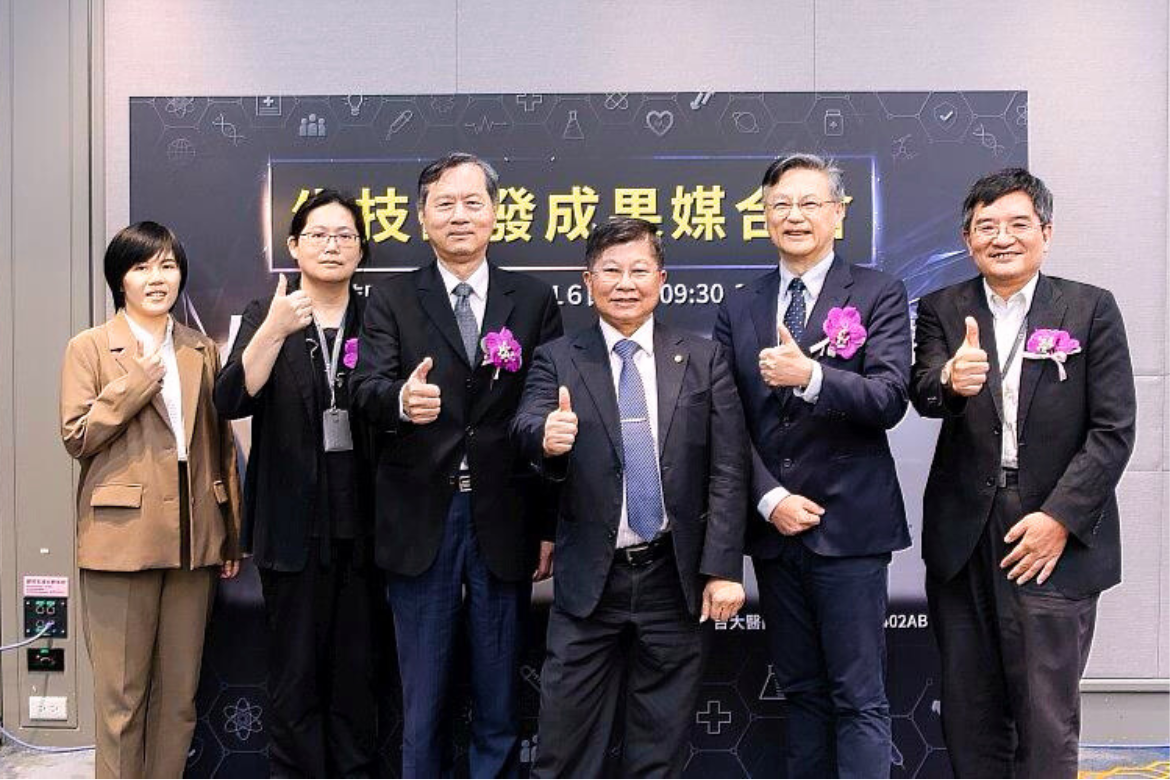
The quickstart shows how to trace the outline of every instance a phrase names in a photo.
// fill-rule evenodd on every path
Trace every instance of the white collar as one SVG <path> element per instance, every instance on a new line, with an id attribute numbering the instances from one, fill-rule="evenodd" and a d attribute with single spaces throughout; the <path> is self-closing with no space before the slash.
<path id="1" fill-rule="evenodd" d="M 652 314 L 631 336 L 627 337 L 603 319 L 599 319 L 602 334 L 606 344 L 607 352 L 612 352 L 616 344 L 620 341 L 628 338 L 638 344 L 640 348 L 652 357 L 654 353 L 653 346 L 653 334 L 654 318 Z"/>
<path id="2" fill-rule="evenodd" d="M 800 276 L 808 292 L 814 299 L 818 298 L 836 254 L 831 249 L 828 254 Z M 788 286 L 796 276 L 781 259 L 779 264 L 780 274 L 780 296 L 785 295 L 788 291 Z"/>
<path id="3" fill-rule="evenodd" d="M 1023 302 L 1025 311 L 1029 311 L 1039 277 L 1038 271 L 1021 289 L 1005 300 L 993 291 L 985 277 L 983 281 L 984 291 L 989 305 L 994 311 L 995 307 L 1006 307 L 1013 300 L 1020 298 Z"/>
<path id="4" fill-rule="evenodd" d="M 124 310 L 125 318 L 134 336 L 142 345 L 144 351 L 148 353 L 155 348 L 154 337 L 131 316 L 128 311 Z M 166 330 L 163 342 L 164 347 L 173 342 L 173 335 L 174 319 L 168 314 Z"/>
<path id="5" fill-rule="evenodd" d="M 489 277 L 489 269 L 486 257 L 466 281 L 471 287 L 474 295 L 482 300 L 486 300 Z M 448 295 L 454 295 L 454 288 L 460 283 L 464 281 L 447 269 L 440 260 L 436 260 L 436 264 Z"/>

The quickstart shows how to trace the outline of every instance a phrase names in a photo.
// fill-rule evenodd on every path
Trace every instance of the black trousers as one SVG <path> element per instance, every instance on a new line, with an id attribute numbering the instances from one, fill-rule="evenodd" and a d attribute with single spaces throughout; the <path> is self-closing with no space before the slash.
<path id="1" fill-rule="evenodd" d="M 642 568 L 614 561 L 599 604 L 590 616 L 578 619 L 554 606 L 550 613 L 539 722 L 540 745 L 533 769 L 533 777 L 607 777 L 680 777 L 687 757 L 687 740 L 694 715 L 703 663 L 703 639 L 697 619 L 687 612 L 673 556 L 668 554 Z M 607 768 L 607 750 L 613 740 L 620 700 L 624 703 L 625 729 L 618 737 L 622 745 L 620 765 Z"/>
<path id="2" fill-rule="evenodd" d="M 941 714 L 944 737 L 956 777 L 1077 777 L 1080 718 L 1079 681 L 1087 663 L 1095 622 L 1097 597 L 1068 598 L 1049 584 L 1017 586 L 998 565 L 1010 548 L 1002 538 L 1023 515 L 1016 486 L 999 489 L 984 533 L 967 565 L 950 581 L 942 582 L 927 576 L 927 594 L 932 623 L 942 656 Z"/>
<path id="3" fill-rule="evenodd" d="M 324 567 L 318 555 L 310 555 L 304 571 L 288 573 L 261 569 L 269 645 L 267 686 L 270 705 L 264 722 L 270 737 L 269 754 L 271 777 L 369 777 L 375 774 L 377 714 L 374 668 L 374 600 L 379 595 L 375 568 L 354 559 L 354 542 L 333 540 L 331 565 Z"/>

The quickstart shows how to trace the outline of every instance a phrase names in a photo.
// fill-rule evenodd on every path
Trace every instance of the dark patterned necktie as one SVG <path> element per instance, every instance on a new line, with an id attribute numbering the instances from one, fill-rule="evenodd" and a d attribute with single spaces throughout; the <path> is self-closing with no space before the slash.
<path id="1" fill-rule="evenodd" d="M 618 400 L 624 460 L 627 518 L 630 529 L 645 541 L 653 540 L 661 526 L 664 514 L 663 498 L 655 447 L 642 378 L 632 358 L 640 346 L 632 340 L 624 339 L 615 344 L 614 350 L 622 360 L 618 391 Z"/>
<path id="2" fill-rule="evenodd" d="M 805 285 L 800 277 L 792 278 L 788 288 L 790 300 L 784 316 L 783 323 L 796 341 L 801 341 L 804 333 L 806 316 L 806 303 L 804 295 Z"/>
<path id="3" fill-rule="evenodd" d="M 465 282 L 461 282 L 454 287 L 453 292 L 457 299 L 454 309 L 454 313 L 469 362 L 474 365 L 479 335 L 479 328 L 469 302 L 469 296 L 473 293 L 473 288 Z"/>

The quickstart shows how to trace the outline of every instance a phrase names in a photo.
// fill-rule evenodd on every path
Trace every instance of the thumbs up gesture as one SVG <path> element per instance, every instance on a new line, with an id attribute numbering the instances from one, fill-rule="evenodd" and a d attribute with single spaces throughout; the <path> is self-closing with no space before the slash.
<path id="1" fill-rule="evenodd" d="M 441 391 L 438 385 L 428 384 L 428 374 L 434 365 L 431 357 L 425 357 L 411 374 L 402 390 L 401 401 L 404 412 L 411 422 L 420 425 L 431 423 L 437 419 L 441 410 Z"/>
<path id="2" fill-rule="evenodd" d="M 778 327 L 778 346 L 763 349 L 759 354 L 759 369 L 764 382 L 772 387 L 806 387 L 813 374 L 813 360 L 805 355 L 786 327 L 781 323 Z"/>
<path id="3" fill-rule="evenodd" d="M 275 336 L 282 339 L 307 326 L 312 320 L 312 302 L 306 293 L 299 289 L 291 293 L 287 293 L 287 278 L 281 273 L 265 322 L 270 332 Z"/>
<path id="4" fill-rule="evenodd" d="M 546 418 L 543 445 L 544 454 L 549 457 L 553 457 L 566 454 L 573 448 L 578 428 L 578 420 L 576 414 L 572 411 L 570 394 L 567 387 L 561 386 L 559 390 L 557 408 L 548 414 Z"/>
<path id="5" fill-rule="evenodd" d="M 978 324 L 974 317 L 968 316 L 965 319 L 966 331 L 964 339 L 953 356 L 944 367 L 942 374 L 943 384 L 948 386 L 955 393 L 961 396 L 970 397 L 978 394 L 985 384 L 989 369 L 988 355 L 980 346 L 980 341 Z"/>

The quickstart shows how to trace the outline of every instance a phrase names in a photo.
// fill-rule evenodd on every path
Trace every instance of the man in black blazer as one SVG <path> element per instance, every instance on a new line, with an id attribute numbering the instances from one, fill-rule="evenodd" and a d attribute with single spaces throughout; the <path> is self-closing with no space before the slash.
<path id="1" fill-rule="evenodd" d="M 588 240 L 585 279 L 601 321 L 596 325 L 538 348 L 512 430 L 524 456 L 544 475 L 561 483 L 561 505 L 556 537 L 555 603 L 549 618 L 539 727 L 540 747 L 533 775 L 544 777 L 604 777 L 619 699 L 625 702 L 625 719 L 619 777 L 674 777 L 681 773 L 702 667 L 701 621 L 729 619 L 742 605 L 743 518 L 746 509 L 747 447 L 741 406 L 720 348 L 711 342 L 668 327 L 652 317 L 665 277 L 661 244 L 654 225 L 641 219 L 617 218 L 595 228 Z"/>
<path id="2" fill-rule="evenodd" d="M 921 415 L 944 419 L 924 499 L 923 547 L 931 621 L 942 653 L 942 725 L 953 768 L 959 777 L 1076 777 L 1077 771 L 1081 677 L 1089 654 L 1099 593 L 1120 581 L 1120 531 L 1115 489 L 1133 448 L 1136 394 L 1123 321 L 1110 292 L 1039 273 L 1052 235 L 1052 195 L 1041 180 L 1022 169 L 1008 169 L 977 180 L 964 201 L 962 236 L 981 275 L 928 295 L 919 302 L 912 400 Z"/>
<path id="3" fill-rule="evenodd" d="M 378 565 L 388 570 L 388 592 L 393 607 L 404 702 L 403 776 L 437 777 L 450 773 L 447 745 L 448 699 L 458 623 L 466 601 L 473 701 L 469 762 L 472 777 L 494 777 L 508 770 L 517 748 L 516 691 L 520 619 L 527 608 L 531 579 L 547 576 L 551 543 L 543 545 L 537 573 L 530 543 L 537 533 L 526 502 L 539 483 L 516 457 L 508 435 L 534 349 L 562 332 L 558 306 L 550 286 L 528 275 L 503 271 L 485 259 L 498 201 L 498 177 L 489 164 L 473 156 L 455 152 L 426 166 L 419 178 L 418 212 L 438 261 L 388 280 L 372 290 L 359 339 L 359 361 L 351 377 L 352 401 L 383 434 L 379 453 L 375 489 Z M 509 333 L 512 340 L 502 352 L 497 346 Z"/>
<path id="4" fill-rule="evenodd" d="M 765 172 L 762 182 L 768 232 L 779 253 L 778 268 L 729 295 L 719 310 L 714 335 L 731 356 L 753 446 L 752 515 L 748 522 L 748 551 L 752 553 L 774 670 L 787 702 L 786 757 L 788 777 L 886 777 L 891 769 L 891 726 L 884 680 L 888 568 L 892 552 L 910 545 L 902 497 L 886 432 L 900 421 L 907 407 L 911 351 L 909 311 L 903 283 L 879 271 L 852 265 L 834 253 L 834 237 L 844 218 L 842 172 L 819 157 L 801 154 L 774 161 Z"/>

